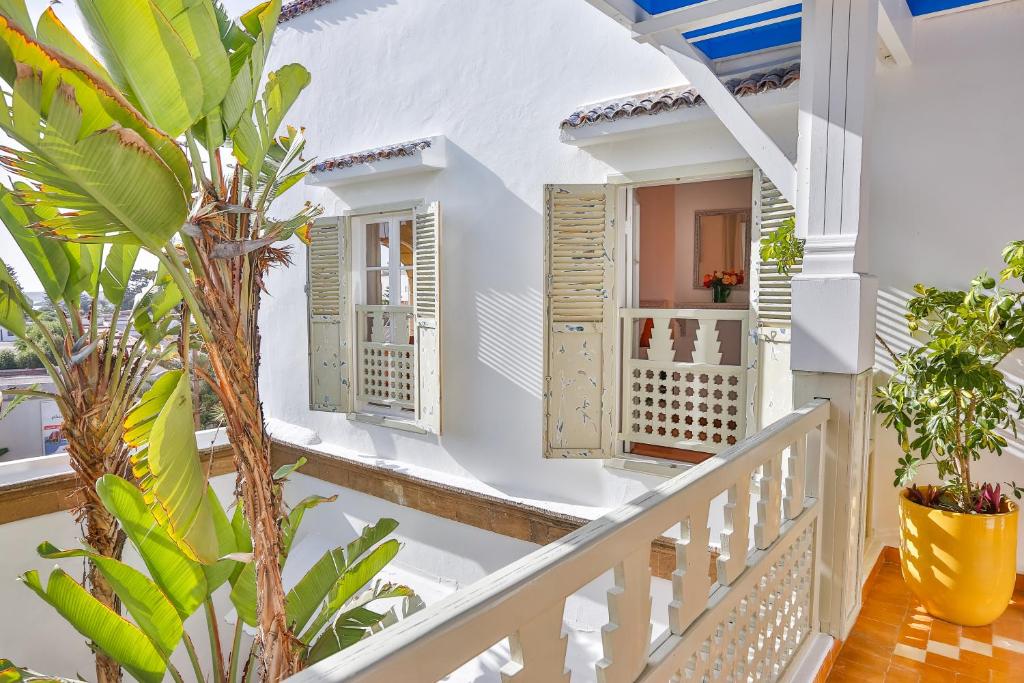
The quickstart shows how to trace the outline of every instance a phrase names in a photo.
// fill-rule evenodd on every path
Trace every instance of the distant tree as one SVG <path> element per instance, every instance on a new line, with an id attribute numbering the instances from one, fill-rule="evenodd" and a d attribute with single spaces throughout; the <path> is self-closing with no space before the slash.
<path id="1" fill-rule="evenodd" d="M 142 292 L 149 287 L 154 280 L 157 272 L 154 270 L 140 268 L 132 271 L 125 292 L 124 298 L 121 303 L 120 309 L 130 309 L 136 297 Z"/>

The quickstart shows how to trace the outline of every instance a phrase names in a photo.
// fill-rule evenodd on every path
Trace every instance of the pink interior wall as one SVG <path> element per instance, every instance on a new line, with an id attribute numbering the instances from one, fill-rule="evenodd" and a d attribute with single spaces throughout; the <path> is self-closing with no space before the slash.
<path id="1" fill-rule="evenodd" d="M 673 308 L 685 308 L 712 304 L 712 291 L 695 284 L 694 264 L 695 220 L 697 211 L 747 208 L 751 206 L 752 178 L 724 180 L 638 188 L 636 192 L 640 207 L 639 272 L 639 299 L 640 303 Z M 738 364 L 741 342 L 738 324 L 723 322 L 718 325 L 724 364 Z M 695 324 L 676 331 L 681 337 L 676 345 L 678 361 L 690 360 Z M 729 300 L 729 304 L 746 304 L 749 300 L 749 292 L 745 285 L 744 289 L 734 288 Z"/>

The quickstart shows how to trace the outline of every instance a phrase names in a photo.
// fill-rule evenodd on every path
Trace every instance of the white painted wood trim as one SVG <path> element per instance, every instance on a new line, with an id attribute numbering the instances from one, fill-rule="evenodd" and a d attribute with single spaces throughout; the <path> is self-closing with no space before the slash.
<path id="1" fill-rule="evenodd" d="M 682 520 L 695 501 L 707 503 L 722 490 L 745 479 L 748 473 L 801 436 L 823 430 L 830 411 L 827 400 L 813 400 L 745 441 L 666 482 L 617 509 L 413 615 L 376 636 L 312 666 L 290 679 L 296 683 L 343 680 L 352 683 L 392 681 L 438 680 L 550 609 L 553 602 L 573 593 L 637 551 L 638 541 L 648 542 Z M 807 498 L 802 516 L 783 525 L 778 538 L 768 550 L 751 552 L 745 564 L 749 569 L 735 578 L 735 587 L 718 587 L 707 608 L 683 637 L 691 645 L 716 626 L 772 565 L 810 525 L 817 525 L 819 501 Z M 650 660 L 641 679 L 665 680 L 682 666 L 678 661 L 665 669 L 665 662 L 679 651 L 662 641 L 659 660 Z M 807 597 L 812 605 L 816 595 Z"/>
<path id="2" fill-rule="evenodd" d="M 914 18 L 911 14 L 906 0 L 879 0 L 878 29 L 879 36 L 893 61 L 898 66 L 909 66 L 912 62 L 914 31 Z"/>
<path id="3" fill-rule="evenodd" d="M 787 199 L 794 203 L 796 196 L 796 166 L 781 150 L 775 142 L 754 120 L 708 65 L 697 49 L 676 33 L 663 33 L 656 37 L 660 48 L 694 86 L 713 111 L 758 166 L 764 170 Z"/>

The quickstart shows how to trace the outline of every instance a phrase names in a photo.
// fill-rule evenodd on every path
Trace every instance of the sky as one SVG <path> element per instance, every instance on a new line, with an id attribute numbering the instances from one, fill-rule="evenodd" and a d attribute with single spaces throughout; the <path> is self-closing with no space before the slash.
<path id="1" fill-rule="evenodd" d="M 6 228 L 0 227 L 0 258 L 15 269 L 25 291 L 41 291 L 41 285 L 25 259 L 11 237 Z M 76 6 L 74 2 L 67 0 L 52 6 L 63 23 L 85 44 L 91 48 L 92 44 Z M 221 3 L 232 16 L 236 16 L 258 2 L 258 0 L 221 0 Z M 50 4 L 45 0 L 27 0 L 28 8 L 34 22 Z M 143 254 L 137 263 L 137 267 L 141 267 L 155 269 L 157 260 L 153 257 Z M 0 144 L 10 144 L 9 138 L 0 131 Z M 2 182 L 9 183 L 9 179 L 4 177 Z M 98 54 L 93 48 L 93 53 Z"/>

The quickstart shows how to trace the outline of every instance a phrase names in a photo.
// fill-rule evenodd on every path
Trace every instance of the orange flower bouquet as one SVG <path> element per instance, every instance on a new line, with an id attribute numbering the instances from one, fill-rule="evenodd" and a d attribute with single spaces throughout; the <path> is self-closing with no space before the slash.
<path id="1" fill-rule="evenodd" d="M 733 287 L 744 283 L 744 271 L 715 271 L 712 273 L 706 274 L 703 279 L 703 287 L 712 289 L 713 299 L 714 303 L 726 303 Z"/>

